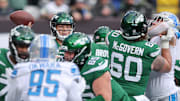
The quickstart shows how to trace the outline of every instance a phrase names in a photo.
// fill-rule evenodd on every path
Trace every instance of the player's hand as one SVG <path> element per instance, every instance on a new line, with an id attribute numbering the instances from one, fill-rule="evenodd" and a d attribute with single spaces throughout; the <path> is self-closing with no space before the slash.
<path id="1" fill-rule="evenodd" d="M 29 22 L 27 26 L 29 26 L 31 28 L 33 24 L 32 22 Z"/>

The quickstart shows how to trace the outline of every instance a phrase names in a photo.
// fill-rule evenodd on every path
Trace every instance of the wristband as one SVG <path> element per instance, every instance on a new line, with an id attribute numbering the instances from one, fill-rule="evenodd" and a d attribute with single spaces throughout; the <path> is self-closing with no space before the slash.
<path id="1" fill-rule="evenodd" d="M 167 48 L 165 49 L 169 48 L 169 41 L 167 40 L 161 40 L 161 41 L 160 47 L 163 48 Z"/>

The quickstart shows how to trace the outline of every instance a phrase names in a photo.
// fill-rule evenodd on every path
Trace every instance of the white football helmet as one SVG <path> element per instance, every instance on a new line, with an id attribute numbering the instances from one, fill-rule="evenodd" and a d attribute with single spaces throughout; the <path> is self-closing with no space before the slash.
<path id="1" fill-rule="evenodd" d="M 30 51 L 30 61 L 37 61 L 35 62 L 42 61 L 56 61 L 56 57 L 58 48 L 56 43 L 55 41 L 55 37 L 48 35 L 44 34 L 40 34 L 42 35 L 39 35 L 35 38 L 31 44 L 29 51 Z"/>
<path id="2" fill-rule="evenodd" d="M 175 27 L 176 29 L 179 25 L 179 21 L 178 17 L 174 14 L 169 12 L 160 12 L 162 13 L 154 14 L 153 17 L 154 18 L 152 22 L 156 22 L 154 21 L 159 22 L 165 22 L 171 27 Z"/>

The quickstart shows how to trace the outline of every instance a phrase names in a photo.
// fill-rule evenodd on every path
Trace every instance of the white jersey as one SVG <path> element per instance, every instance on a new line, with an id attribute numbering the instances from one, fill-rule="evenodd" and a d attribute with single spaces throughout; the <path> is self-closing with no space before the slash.
<path id="1" fill-rule="evenodd" d="M 179 53 L 180 49 L 180 39 L 176 41 L 177 45 L 176 52 L 176 60 L 180 60 L 180 51 Z M 179 75 L 180 69 L 180 67 L 175 65 L 175 69 L 178 74 L 178 78 L 180 74 Z M 178 86 L 177 85 L 178 89 L 178 95 L 180 95 L 180 87 Z M 178 99 L 180 99 L 180 96 L 178 96 Z M 179 65 L 180 63 L 180 62 L 178 63 Z M 177 77 L 177 74 L 176 75 Z"/>
<path id="2" fill-rule="evenodd" d="M 11 78 L 9 82 L 10 84 L 9 91 L 7 95 L 7 101 L 82 101 L 81 97 L 82 91 L 81 87 L 85 87 L 85 83 L 84 79 L 80 76 L 80 73 L 78 68 L 74 63 L 66 62 L 43 62 L 37 63 L 33 62 L 30 62 L 26 63 L 16 64 L 15 69 L 12 73 Z"/>
<path id="3" fill-rule="evenodd" d="M 176 60 L 180 60 L 180 51 L 179 53 L 180 49 L 180 39 L 176 41 L 177 45 L 176 50 L 177 51 L 176 54 Z M 180 71 L 180 67 L 179 66 L 175 66 L 175 69 L 179 71 Z"/>
<path id="4" fill-rule="evenodd" d="M 147 87 L 146 92 L 147 97 L 151 99 L 149 100 L 157 99 L 161 98 L 166 97 L 177 92 L 177 88 L 174 81 L 174 73 L 175 61 L 176 51 L 176 47 L 174 46 L 170 46 L 170 50 L 172 58 L 172 66 L 171 71 L 167 73 L 163 73 L 152 71 L 150 74 L 150 76 Z M 160 44 L 160 38 L 161 37 L 157 36 L 153 38 L 152 37 L 151 42 L 158 44 L 159 46 Z"/>

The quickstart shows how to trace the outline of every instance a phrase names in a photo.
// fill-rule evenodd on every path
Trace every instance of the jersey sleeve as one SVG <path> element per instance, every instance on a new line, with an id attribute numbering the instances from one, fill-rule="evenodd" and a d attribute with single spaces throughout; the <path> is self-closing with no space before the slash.
<path id="1" fill-rule="evenodd" d="M 6 70 L 5 72 L 5 67 L 0 64 L 0 96 L 4 95 L 3 90 L 3 89 L 7 84 L 7 78 L 5 74 Z"/>
<path id="2" fill-rule="evenodd" d="M 147 58 L 154 60 L 159 54 L 160 56 L 161 51 L 159 46 L 158 45 L 151 42 L 148 42 L 148 40 L 145 44 L 146 48 L 145 51 L 146 49 L 145 56 L 147 56 Z"/>
<path id="3" fill-rule="evenodd" d="M 180 86 L 180 82 L 179 84 L 180 80 L 180 60 L 177 59 L 175 63 L 175 77 L 178 81 L 178 84 L 176 85 Z"/>
<path id="4" fill-rule="evenodd" d="M 12 77 L 9 81 L 9 89 L 7 94 L 6 101 L 19 101 L 21 97 L 19 96 L 21 95 L 19 91 L 18 93 L 17 87 L 18 83 L 17 85 L 16 79 L 12 79 Z"/>
<path id="5" fill-rule="evenodd" d="M 24 77 L 25 74 L 26 76 L 29 72 L 28 70 L 30 69 L 26 66 L 30 65 L 27 63 L 18 63 L 20 64 L 16 64 L 14 67 L 14 69 L 11 74 L 9 79 L 8 80 L 8 87 L 9 87 L 6 100 L 9 101 L 20 101 L 22 97 L 23 93 L 22 95 L 22 89 L 20 88 L 24 88 L 24 84 L 23 83 L 25 82 L 19 82 L 18 80 L 23 81 L 22 78 L 26 79 Z M 21 77 L 21 80 L 20 79 Z"/>
<path id="6" fill-rule="evenodd" d="M 86 80 L 87 81 L 92 82 L 96 79 L 103 75 L 105 72 L 109 71 L 108 65 L 108 61 L 100 57 L 92 57 L 85 63 L 87 64 L 83 67 L 82 74 L 85 78 Z"/>
<path id="7" fill-rule="evenodd" d="M 106 43 L 108 46 L 111 41 L 112 39 L 113 41 L 113 37 L 118 37 L 122 32 L 119 30 L 114 30 L 109 33 L 108 34 L 106 37 Z"/>
<path id="8" fill-rule="evenodd" d="M 0 101 L 2 100 L 3 101 L 4 101 L 5 97 L 6 93 L 7 95 L 8 88 L 7 90 L 8 80 L 7 81 L 9 73 L 10 72 L 13 70 L 8 66 L 7 67 L 7 62 L 8 60 L 4 57 L 6 57 L 6 53 L 9 51 L 6 49 L 2 48 L 1 50 L 0 48 Z"/>
<path id="9" fill-rule="evenodd" d="M 85 81 L 81 76 L 78 80 L 76 79 L 73 80 L 69 89 L 68 98 L 68 100 L 66 101 L 82 101 L 82 92 L 84 91 L 85 87 L 86 83 L 85 85 Z"/>

